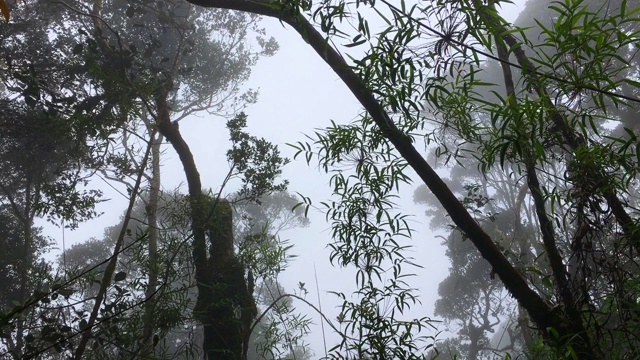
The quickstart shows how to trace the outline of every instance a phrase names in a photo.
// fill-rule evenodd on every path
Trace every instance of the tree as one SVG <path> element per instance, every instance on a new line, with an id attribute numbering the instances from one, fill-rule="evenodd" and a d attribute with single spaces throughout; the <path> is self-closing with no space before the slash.
<path id="1" fill-rule="evenodd" d="M 222 111 L 222 100 L 237 95 L 239 83 L 247 78 L 249 66 L 256 62 L 258 55 L 242 44 L 249 30 L 260 31 L 254 24 L 255 17 L 242 14 L 216 13 L 195 11 L 190 5 L 177 2 L 140 3 L 121 1 L 106 2 L 96 1 L 92 6 L 93 28 L 87 31 L 80 27 L 79 31 L 87 36 L 86 47 L 81 43 L 76 46 L 77 53 L 84 55 L 89 68 L 98 68 L 92 74 L 106 98 L 118 98 L 122 101 L 139 101 L 148 117 L 144 122 L 153 143 L 159 144 L 160 139 L 165 138 L 173 144 L 185 166 L 188 184 L 191 190 L 192 214 L 194 225 L 194 251 L 197 281 L 202 299 L 199 304 L 209 303 L 214 280 L 210 277 L 213 261 L 207 259 L 207 219 L 216 207 L 208 203 L 202 191 L 198 172 L 187 145 L 183 140 L 178 129 L 178 121 L 197 110 Z M 253 196 L 260 196 L 272 186 L 269 176 L 277 176 L 280 165 L 285 161 L 278 156 L 277 149 L 265 141 L 248 136 L 241 131 L 245 117 L 239 113 L 230 123 L 240 136 L 238 150 L 242 156 L 230 158 L 235 166 L 248 174 L 247 189 L 254 185 L 259 189 Z M 196 312 L 206 321 L 204 342 L 210 355 L 219 350 L 210 348 L 215 344 L 213 333 L 226 333 L 228 329 L 212 332 L 210 319 L 197 307 Z M 107 269 L 97 299 L 103 300 L 115 263 L 115 259 Z M 85 331 L 74 357 L 81 358 L 92 331 Z M 263 50 L 262 54 L 272 53 L 276 48 L 274 43 L 259 36 L 258 41 Z M 97 300 L 89 318 L 88 329 L 92 328 L 101 305 Z M 149 350 L 152 317 L 148 316 L 144 338 Z M 158 274 L 150 273 L 149 295 L 154 294 Z M 220 57 L 203 59 L 202 51 L 219 53 Z M 249 167 L 262 161 L 270 168 L 253 170 Z M 251 92 L 235 99 L 240 102 L 253 100 Z M 153 298 L 147 304 L 148 314 L 153 312 Z M 111 16 L 125 9 L 126 17 Z M 122 247 L 120 239 L 116 244 L 116 251 Z M 156 129 L 162 137 L 154 139 Z M 251 176 L 262 182 L 253 184 Z M 214 29 L 218 38 L 210 37 Z M 76 14 L 84 16 L 84 12 L 76 10 Z M 240 357 L 233 349 L 232 357 Z M 225 311 L 232 311 L 231 303 Z M 158 155 L 157 146 L 153 152 Z"/>
<path id="2" fill-rule="evenodd" d="M 440 297 L 435 304 L 435 314 L 442 317 L 449 326 L 450 331 L 458 332 L 458 338 L 453 341 L 445 341 L 438 348 L 465 358 L 493 358 L 498 354 L 521 352 L 534 344 L 527 315 L 510 299 L 488 263 L 480 257 L 476 250 L 463 234 L 454 228 L 444 242 L 450 262 L 450 274 L 441 283 L 438 290 Z M 503 172 L 498 171 L 479 176 L 471 167 L 463 168 L 452 168 L 451 178 L 463 179 L 466 184 L 456 191 L 487 233 L 491 234 L 511 262 L 524 274 L 535 270 L 546 274 L 550 268 L 543 258 L 545 252 L 535 240 L 535 229 L 532 225 L 532 210 L 525 200 L 525 188 L 513 188 L 509 179 Z M 435 200 L 425 187 L 421 186 L 415 191 L 414 200 L 429 206 L 427 214 L 431 214 L 433 229 L 443 228 L 446 223 L 443 215 L 438 213 Z M 554 291 L 538 280 L 535 287 L 547 298 Z"/>
<path id="3" fill-rule="evenodd" d="M 4 259 L 7 270 L 5 281 L 13 280 L 4 294 L 0 324 L 6 352 L 1 355 L 19 358 L 41 344 L 34 342 L 34 334 L 40 334 L 43 341 L 58 341 L 51 336 L 55 321 L 47 323 L 54 312 L 48 309 L 31 307 L 53 283 L 49 266 L 40 258 L 50 245 L 49 240 L 33 224 L 38 217 L 57 223 L 64 222 L 66 226 L 75 227 L 79 222 L 95 216 L 94 206 L 101 192 L 82 189 L 88 182 L 82 170 L 93 167 L 94 161 L 105 138 L 94 132 L 96 126 L 92 122 L 100 107 L 82 109 L 87 96 L 81 84 L 84 79 L 77 71 L 77 63 L 65 59 L 60 55 L 70 48 L 63 38 L 50 39 L 56 32 L 60 14 L 48 4 L 24 2 L 25 7 L 14 10 L 11 24 L 3 23 L 2 40 L 0 47 L 3 59 L 1 101 L 2 105 L 0 165 L 4 174 L 0 186 L 0 196 L 5 227 L 2 236 L 6 251 Z M 35 15 L 47 11 L 52 15 L 46 19 Z M 111 117 L 106 117 L 104 126 L 108 128 Z"/>

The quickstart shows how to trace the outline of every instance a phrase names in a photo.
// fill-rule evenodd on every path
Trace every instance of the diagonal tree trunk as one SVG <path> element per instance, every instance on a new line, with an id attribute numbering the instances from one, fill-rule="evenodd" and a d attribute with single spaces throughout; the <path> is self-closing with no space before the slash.
<path id="1" fill-rule="evenodd" d="M 96 324 L 99 315 L 99 311 L 106 296 L 107 291 L 113 278 L 116 268 L 118 257 L 122 249 L 135 202 L 138 197 L 146 165 L 152 148 L 150 143 L 147 148 L 139 170 L 135 185 L 131 191 L 129 202 L 125 215 L 122 227 L 120 231 L 114 247 L 113 253 L 105 269 L 104 274 L 100 282 L 100 287 L 98 293 L 95 298 L 93 307 L 86 326 L 82 331 L 82 336 L 75 352 L 74 359 L 79 360 L 84 359 L 84 353 L 88 343 L 92 336 L 92 329 Z M 152 133 L 152 139 L 155 134 Z"/>

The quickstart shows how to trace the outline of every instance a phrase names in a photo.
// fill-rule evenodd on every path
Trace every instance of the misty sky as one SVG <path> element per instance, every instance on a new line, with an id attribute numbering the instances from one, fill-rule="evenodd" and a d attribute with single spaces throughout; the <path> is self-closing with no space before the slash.
<path id="1" fill-rule="evenodd" d="M 361 108 L 355 99 L 334 73 L 294 31 L 271 19 L 265 19 L 263 23 L 268 35 L 275 37 L 281 48 L 272 58 L 262 58 L 254 68 L 247 87 L 260 90 L 258 102 L 245 109 L 248 116 L 248 131 L 279 145 L 282 153 L 290 159 L 294 151 L 284 144 L 305 140 L 304 134 L 312 134 L 314 130 L 325 127 L 333 120 L 340 124 L 356 120 Z M 338 325 L 335 321 L 341 302 L 327 291 L 340 291 L 350 294 L 355 288 L 355 280 L 351 275 L 354 271 L 332 267 L 329 262 L 330 225 L 324 220 L 324 214 L 312 209 L 309 214 L 312 223 L 309 227 L 280 234 L 295 245 L 293 251 L 298 257 L 281 277 L 281 281 L 287 292 L 297 287 L 298 282 L 304 282 L 309 293 L 306 300 L 317 304 L 317 297 L 314 275 L 314 264 L 317 269 L 323 312 Z M 423 269 L 405 269 L 418 275 L 410 284 L 419 289 L 421 304 L 410 317 L 432 316 L 439 282 L 447 275 L 449 265 L 439 238 L 429 230 L 429 219 L 424 216 L 424 207 L 412 204 L 413 190 L 421 183 L 416 183 L 411 187 L 407 186 L 401 189 L 401 205 L 404 213 L 412 215 L 411 224 L 415 230 L 409 255 L 425 266 Z M 225 153 L 229 146 L 228 137 L 224 119 L 204 115 L 185 119 L 179 126 L 194 155 L 204 187 L 217 191 L 228 170 Z M 112 200 L 100 204 L 98 210 L 105 213 L 99 218 L 82 224 L 77 231 L 64 230 L 64 247 L 94 237 L 101 238 L 105 227 L 115 225 L 126 208 L 127 200 L 109 188 L 97 178 L 91 185 L 105 191 L 105 197 Z M 330 197 L 329 177 L 313 166 L 308 166 L 303 158 L 286 165 L 283 176 L 290 181 L 290 192 L 299 192 L 309 197 L 317 204 Z M 165 190 L 171 190 L 181 185 L 186 193 L 185 178 L 177 156 L 169 146 L 164 146 L 162 185 Z M 310 314 L 316 323 L 308 339 L 317 357 L 324 355 L 319 320 L 304 304 L 296 303 L 298 310 Z M 63 229 L 47 226 L 45 232 L 57 241 L 58 248 L 62 249 Z M 517 9 L 525 0 L 516 0 L 514 5 L 502 11 L 510 22 L 517 16 Z M 329 348 L 339 339 L 325 326 Z"/>

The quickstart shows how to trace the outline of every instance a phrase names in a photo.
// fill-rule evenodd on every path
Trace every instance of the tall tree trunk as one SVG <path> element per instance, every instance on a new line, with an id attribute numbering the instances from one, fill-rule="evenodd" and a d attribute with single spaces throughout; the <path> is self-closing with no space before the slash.
<path id="1" fill-rule="evenodd" d="M 32 267 L 33 239 L 32 229 L 35 213 L 32 208 L 33 206 L 34 191 L 33 187 L 34 183 L 34 176 L 31 169 L 27 174 L 25 181 L 25 190 L 22 210 L 18 205 L 14 206 L 14 210 L 15 214 L 21 222 L 23 235 L 22 253 L 18 270 L 20 277 L 19 291 L 17 300 L 20 304 L 24 304 L 31 293 L 29 271 Z M 26 318 L 22 313 L 16 322 L 16 333 L 15 348 L 13 354 L 14 358 L 21 359 L 23 354 L 24 340 L 24 333 L 26 329 Z"/>
<path id="2" fill-rule="evenodd" d="M 552 222 L 546 210 L 545 197 L 546 192 L 543 188 L 538 179 L 536 167 L 537 161 L 533 154 L 531 144 L 525 143 L 522 146 L 523 161 L 525 165 L 528 186 L 539 222 L 545 252 L 551 266 L 552 272 L 559 297 L 562 302 L 572 334 L 577 335 L 573 341 L 577 353 L 581 356 L 590 358 L 594 357 L 591 350 L 590 341 L 583 325 L 574 295 L 562 257 L 558 248 Z M 509 58 L 508 50 L 500 38 L 496 43 L 498 57 L 502 60 L 501 67 L 509 105 L 511 109 L 517 108 L 517 96 L 511 68 L 508 64 Z M 520 119 L 519 114 L 514 114 L 514 119 Z M 518 128 L 527 128 L 523 123 Z"/>
<path id="3" fill-rule="evenodd" d="M 470 342 L 469 345 L 468 360 L 477 360 L 480 349 L 481 351 L 480 339 L 483 333 L 483 329 L 475 326 L 470 319 L 467 325 L 467 329 Z"/>
<path id="4" fill-rule="evenodd" d="M 158 219 L 157 215 L 161 181 L 160 165 L 161 147 L 163 137 L 161 133 L 151 138 L 151 155 L 152 171 L 149 188 L 149 197 L 146 209 L 146 213 L 148 225 L 148 284 L 145 293 L 146 300 L 144 310 L 143 334 L 142 343 L 143 348 L 142 357 L 150 357 L 153 352 L 153 333 L 155 325 L 155 306 L 156 302 L 155 295 L 157 291 L 158 283 Z"/>

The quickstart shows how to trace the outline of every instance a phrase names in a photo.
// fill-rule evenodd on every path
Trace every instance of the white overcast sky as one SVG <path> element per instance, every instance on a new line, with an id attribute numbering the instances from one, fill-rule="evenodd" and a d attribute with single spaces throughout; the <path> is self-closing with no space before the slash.
<path id="1" fill-rule="evenodd" d="M 339 79 L 296 32 L 271 19 L 265 19 L 263 23 L 268 35 L 275 37 L 281 48 L 273 57 L 261 59 L 253 69 L 247 87 L 260 90 L 259 101 L 247 108 L 249 132 L 278 144 L 285 156 L 292 158 L 293 151 L 284 144 L 306 139 L 303 134 L 312 134 L 314 130 L 329 125 L 331 120 L 341 123 L 352 122 L 362 108 Z M 309 293 L 307 300 L 317 304 L 314 265 L 317 269 L 322 309 L 328 318 L 334 320 L 339 312 L 340 301 L 328 291 L 340 291 L 350 294 L 355 288 L 353 271 L 332 267 L 329 263 L 330 226 L 324 219 L 324 214 L 311 210 L 311 226 L 281 234 L 295 245 L 292 251 L 299 256 L 282 276 L 281 281 L 287 290 L 294 290 L 299 282 L 304 282 Z M 420 184 L 418 178 L 415 186 L 401 189 L 401 204 L 403 212 L 412 215 L 412 224 L 415 231 L 412 241 L 413 249 L 409 253 L 424 269 L 405 269 L 418 275 L 410 285 L 420 289 L 421 305 L 413 312 L 411 317 L 433 316 L 433 305 L 437 297 L 438 284 L 448 273 L 449 265 L 439 238 L 434 237 L 428 226 L 430 220 L 424 216 L 424 208 L 413 204 L 413 189 Z M 224 154 L 228 146 L 228 133 L 224 126 L 224 119 L 208 117 L 184 119 L 180 127 L 194 154 L 205 188 L 218 188 L 228 169 Z M 102 238 L 103 229 L 116 223 L 126 207 L 126 200 L 97 180 L 93 185 L 100 187 L 111 201 L 100 204 L 99 211 L 104 212 L 101 217 L 83 224 L 76 231 L 64 230 L 65 247 L 92 237 Z M 287 164 L 283 176 L 290 181 L 290 191 L 299 192 L 311 198 L 316 204 L 330 197 L 329 178 L 313 166 L 308 166 L 303 159 Z M 185 179 L 177 156 L 169 146 L 165 146 L 162 179 L 163 189 L 172 189 L 184 183 Z M 308 338 L 318 359 L 324 354 L 318 316 L 300 302 L 297 309 L 310 315 L 316 324 Z M 509 21 L 514 20 L 524 0 L 516 0 L 514 5 L 502 10 Z M 58 241 L 58 247 L 62 248 L 62 229 L 46 226 L 46 232 Z M 326 325 L 329 349 L 339 340 Z"/>

